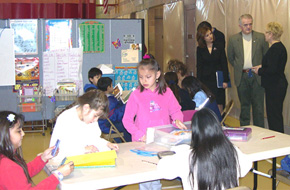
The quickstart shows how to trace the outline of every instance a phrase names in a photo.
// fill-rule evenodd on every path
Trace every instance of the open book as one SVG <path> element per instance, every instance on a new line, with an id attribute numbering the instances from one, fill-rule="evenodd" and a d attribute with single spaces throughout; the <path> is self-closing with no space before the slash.
<path id="1" fill-rule="evenodd" d="M 115 98 L 119 99 L 124 103 L 122 104 L 126 104 L 131 94 L 136 88 L 134 87 L 130 90 L 126 91 L 125 92 L 120 84 L 119 82 L 114 88 L 114 89 L 112 93 L 113 94 Z"/>
<path id="2" fill-rule="evenodd" d="M 115 160 L 117 157 L 116 151 L 115 150 L 111 150 L 109 151 L 99 152 L 81 155 L 74 156 L 68 157 L 67 158 L 65 162 L 66 163 L 73 161 L 76 168 L 89 167 L 115 167 Z"/>
<path id="3" fill-rule="evenodd" d="M 124 105 L 125 104 L 126 104 L 131 94 L 135 89 L 135 87 L 134 87 L 129 91 L 124 91 L 122 95 L 121 94 L 120 98 Z"/>
<path id="4" fill-rule="evenodd" d="M 122 94 L 123 93 L 123 89 L 121 85 L 120 84 L 119 82 L 114 88 L 112 93 L 115 97 L 116 98 L 118 99 Z"/>

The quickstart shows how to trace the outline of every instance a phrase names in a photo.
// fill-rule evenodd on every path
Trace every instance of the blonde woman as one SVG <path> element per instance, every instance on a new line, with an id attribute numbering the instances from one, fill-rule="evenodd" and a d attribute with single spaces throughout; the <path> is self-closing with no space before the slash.
<path id="1" fill-rule="evenodd" d="M 283 102 L 285 98 L 288 84 L 284 73 L 285 67 L 287 60 L 287 51 L 280 39 L 283 32 L 283 28 L 282 25 L 276 22 L 271 22 L 266 25 L 265 40 L 269 43 L 270 47 L 266 54 L 264 56 L 262 61 L 262 65 L 255 66 L 253 69 L 255 73 L 261 76 L 261 85 L 265 88 L 266 106 L 267 117 L 268 121 L 269 129 L 284 133 L 283 118 L 282 112 L 283 110 Z"/>

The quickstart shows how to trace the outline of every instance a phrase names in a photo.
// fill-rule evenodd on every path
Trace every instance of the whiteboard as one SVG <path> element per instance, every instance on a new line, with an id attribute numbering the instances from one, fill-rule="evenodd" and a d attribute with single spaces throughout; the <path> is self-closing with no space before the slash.
<path id="1" fill-rule="evenodd" d="M 16 85 L 15 84 L 15 65 L 14 40 L 14 30 L 12 29 L 4 28 L 0 28 L 0 45 L 1 43 L 0 50 L 0 77 L 1 75 L 0 86 Z"/>

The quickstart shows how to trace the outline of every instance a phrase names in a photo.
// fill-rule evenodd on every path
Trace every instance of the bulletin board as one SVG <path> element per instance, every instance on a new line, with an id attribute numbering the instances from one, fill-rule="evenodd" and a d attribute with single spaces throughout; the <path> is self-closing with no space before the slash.
<path id="1" fill-rule="evenodd" d="M 59 48 L 65 49 L 82 48 L 82 56 L 77 56 L 76 60 L 82 58 L 82 63 L 78 69 L 81 73 L 76 72 L 77 67 L 68 72 L 74 75 L 80 75 L 83 80 L 77 81 L 83 85 L 90 83 L 87 77 L 89 69 L 100 64 L 108 64 L 113 65 L 113 68 L 117 68 L 114 73 L 115 79 L 125 87 L 137 86 L 136 75 L 127 75 L 132 78 L 120 78 L 119 74 L 122 69 L 131 71 L 133 72 L 138 63 L 141 59 L 144 53 L 142 47 L 144 44 L 144 19 L 16 19 L 14 20 L 0 20 L 0 28 L 11 28 L 12 24 L 18 30 L 26 31 L 28 35 L 18 35 L 16 47 L 21 47 L 16 51 L 9 51 L 10 54 L 16 58 L 27 58 L 31 57 L 39 59 L 39 84 L 43 86 L 44 81 L 54 81 L 55 75 L 50 75 L 48 71 L 52 67 L 49 67 L 51 60 L 47 60 L 48 55 L 53 51 L 59 51 Z M 17 93 L 12 92 L 15 81 L 11 84 L 0 86 L 0 107 L 4 110 L 9 110 L 17 112 Z M 52 118 L 54 113 L 54 106 L 49 97 L 45 97 L 46 107 L 45 118 L 48 119 Z M 14 68 L 5 75 L 13 75 L 15 78 L 15 59 L 11 64 Z M 40 116 L 32 115 L 25 116 L 28 120 L 40 118 Z M 27 45 L 20 44 L 31 44 L 31 49 L 27 49 Z"/>

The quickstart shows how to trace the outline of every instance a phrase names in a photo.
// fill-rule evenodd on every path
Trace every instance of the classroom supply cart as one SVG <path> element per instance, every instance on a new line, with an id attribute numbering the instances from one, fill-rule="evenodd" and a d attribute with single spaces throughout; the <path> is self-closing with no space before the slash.
<path id="1" fill-rule="evenodd" d="M 45 133 L 44 131 L 47 127 L 47 124 L 45 118 L 45 112 L 46 110 L 45 101 L 43 100 L 45 96 L 45 91 L 41 88 L 43 87 L 40 87 L 35 90 L 35 88 L 28 89 L 23 89 L 17 96 L 19 104 L 18 105 L 18 112 L 23 114 L 24 116 L 28 114 L 32 114 L 36 115 L 32 117 L 37 118 L 37 119 L 30 120 L 31 124 L 24 124 L 23 128 L 31 128 L 31 130 L 25 130 L 25 132 L 41 132 L 44 137 Z M 35 121 L 41 121 L 41 124 L 34 124 Z M 29 122 L 26 119 L 25 122 Z"/>

